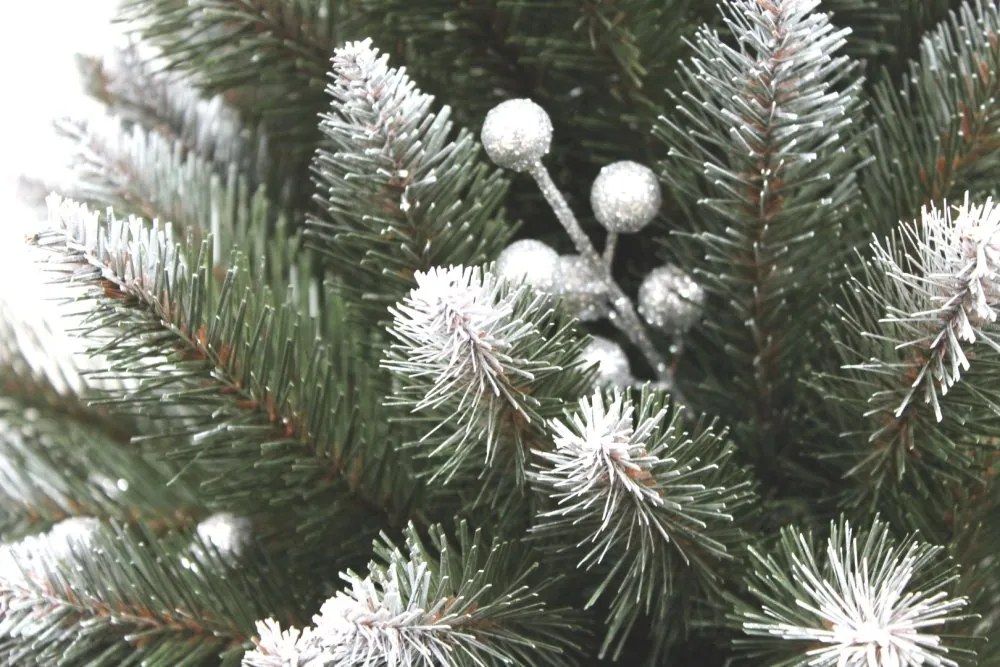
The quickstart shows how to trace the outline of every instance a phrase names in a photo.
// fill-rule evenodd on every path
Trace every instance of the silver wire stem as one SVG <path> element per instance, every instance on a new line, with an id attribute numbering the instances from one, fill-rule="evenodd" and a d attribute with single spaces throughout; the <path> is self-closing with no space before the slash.
<path id="1" fill-rule="evenodd" d="M 614 280 L 610 270 L 610 262 L 606 262 L 596 251 L 562 194 L 551 178 L 548 171 L 540 161 L 536 161 L 527 171 L 534 178 L 542 193 L 573 242 L 579 254 L 591 265 L 591 269 L 603 280 L 613 311 L 608 318 L 642 353 L 656 374 L 658 380 L 672 384 L 672 374 L 669 366 L 653 344 L 633 307 L 632 302 Z M 613 243 L 609 238 L 609 243 L 613 249 Z"/>

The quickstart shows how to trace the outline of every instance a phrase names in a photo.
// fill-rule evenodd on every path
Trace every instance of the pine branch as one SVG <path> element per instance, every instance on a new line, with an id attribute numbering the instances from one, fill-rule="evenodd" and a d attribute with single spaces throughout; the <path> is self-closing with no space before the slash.
<path id="1" fill-rule="evenodd" d="M 95 337 L 111 364 L 107 375 L 136 381 L 136 387 L 108 405 L 162 421 L 162 437 L 181 438 L 188 443 L 158 453 L 204 468 L 212 477 L 201 485 L 205 503 L 305 513 L 302 499 L 325 500 L 321 512 L 310 502 L 307 535 L 316 536 L 318 518 L 334 521 L 343 503 L 372 516 L 372 524 L 392 525 L 404 517 L 416 491 L 406 466 L 392 454 L 393 440 L 374 414 L 381 394 L 374 391 L 367 351 L 358 341 L 333 288 L 327 290 L 323 324 L 302 314 L 293 302 L 278 303 L 270 289 L 247 268 L 248 258 L 236 251 L 222 281 L 214 279 L 211 238 L 194 251 L 191 244 L 175 244 L 170 226 L 145 227 L 141 220 L 102 219 L 77 205 L 53 201 L 52 223 L 58 228 L 38 236 L 37 243 L 63 255 L 57 260 L 75 281 L 91 287 L 94 308 L 85 334 Z"/>
<path id="2" fill-rule="evenodd" d="M 864 416 L 864 427 L 845 434 L 851 446 L 838 445 L 839 458 L 850 462 L 847 472 L 861 487 L 849 490 L 866 501 L 917 515 L 910 519 L 936 528 L 954 511 L 948 487 L 972 486 L 979 489 L 1000 424 L 994 408 L 1000 404 L 1000 394 L 992 388 L 995 375 L 1000 369 L 1000 339 L 997 332 L 997 240 L 1000 236 L 1000 213 L 990 199 L 982 206 L 966 202 L 953 210 L 925 209 L 921 221 L 901 226 L 895 237 L 873 244 L 873 257 L 846 292 L 841 311 L 844 326 L 837 328 L 845 364 L 840 376 L 829 376 L 820 384 L 857 417 Z M 917 506 L 909 499 L 914 491 L 927 500 Z"/>
<path id="3" fill-rule="evenodd" d="M 113 207 L 124 212 L 174 223 L 182 229 L 200 228 L 208 218 L 191 210 L 205 197 L 185 192 L 185 186 L 197 182 L 202 192 L 216 177 L 212 164 L 188 152 L 183 144 L 173 142 L 158 133 L 147 133 L 143 128 L 136 126 L 129 129 L 119 121 L 108 118 L 87 122 L 66 120 L 58 125 L 59 132 L 74 142 L 76 148 L 74 170 L 75 181 L 66 189 L 65 194 L 92 204 Z"/>
<path id="4" fill-rule="evenodd" d="M 434 475 L 448 481 L 461 471 L 474 477 L 483 477 L 483 469 L 512 469 L 519 486 L 523 480 L 525 461 L 534 441 L 544 435 L 543 421 L 561 409 L 563 398 L 579 396 L 589 376 L 579 371 L 581 342 L 570 327 L 559 326 L 550 299 L 524 286 L 511 287 L 489 272 L 458 266 L 416 274 L 417 285 L 401 303 L 390 309 L 394 319 L 388 333 L 395 339 L 382 364 L 395 373 L 401 386 L 391 402 L 408 407 L 435 425 L 420 441 L 436 464 Z"/>
<path id="5" fill-rule="evenodd" d="M 323 93 L 323 82 L 334 46 L 341 41 L 341 25 L 346 9 L 343 4 L 329 0 L 203 0 L 193 3 L 182 0 L 128 0 L 121 8 L 121 19 L 149 43 L 158 47 L 168 67 L 190 76 L 192 84 L 211 96 L 219 94 L 241 111 L 250 124 L 262 123 L 273 145 L 282 147 L 290 175 L 301 174 L 318 141 L 315 119 L 326 103 Z M 291 197 L 306 196 L 305 183 L 300 182 Z"/>
<path id="6" fill-rule="evenodd" d="M 6 539 L 28 533 L 70 517 L 89 516 L 129 523 L 140 520 L 158 530 L 189 527 L 205 514 L 193 484 L 173 480 L 177 468 L 146 460 L 129 442 L 129 435 L 122 425 L 88 407 L 80 397 L 59 395 L 51 386 L 34 378 L 20 377 L 0 367 L 0 499 L 0 534 Z"/>
<path id="7" fill-rule="evenodd" d="M 99 433 L 101 438 L 113 443 L 124 444 L 138 431 L 138 426 L 125 420 L 112 418 L 104 411 L 94 409 L 87 405 L 81 395 L 86 391 L 86 386 L 80 376 L 81 372 L 69 355 L 53 354 L 53 348 L 57 347 L 57 340 L 46 319 L 32 324 L 23 322 L 17 311 L 0 299 L 0 396 L 16 402 L 18 411 L 22 414 L 32 411 L 59 419 Z"/>
<path id="8" fill-rule="evenodd" d="M 957 646 L 954 637 L 940 634 L 940 627 L 962 620 L 967 600 L 951 596 L 959 576 L 940 548 L 911 538 L 899 543 L 891 537 L 886 524 L 876 519 L 871 528 L 856 534 L 848 522 L 832 523 L 825 549 L 817 546 L 812 535 L 791 527 L 782 530 L 780 542 L 769 553 L 751 547 L 753 566 L 749 588 L 754 604 L 738 603 L 735 619 L 742 624 L 743 631 L 756 639 L 741 641 L 756 659 L 780 667 L 837 667 L 843 665 L 937 665 L 947 667 L 978 664 L 972 653 Z"/>
<path id="9" fill-rule="evenodd" d="M 274 623 L 258 623 L 257 650 L 247 655 L 244 666 L 267 666 L 294 663 L 308 656 L 318 664 L 376 667 L 384 664 L 405 667 L 531 665 L 568 666 L 578 664 L 579 620 L 568 610 L 550 608 L 541 597 L 550 583 L 536 582 L 537 563 L 525 565 L 525 554 L 513 543 L 495 541 L 488 545 L 478 530 L 474 534 L 463 521 L 457 532 L 457 547 L 450 545 L 442 528 L 431 527 L 429 546 L 412 526 L 407 530 L 405 553 L 385 538 L 375 545 L 375 559 L 364 577 L 349 571 L 341 576 L 349 587 L 328 600 L 314 618 L 315 625 L 294 642 L 281 641 Z"/>
<path id="10" fill-rule="evenodd" d="M 0 302 L 0 500 L 0 536 L 7 540 L 37 531 L 66 518 L 84 516 L 111 518 L 123 523 L 142 520 L 158 529 L 191 525 L 204 512 L 192 486 L 176 481 L 167 487 L 177 470 L 167 465 L 146 461 L 130 444 L 130 439 L 141 432 L 141 425 L 133 420 L 112 418 L 107 411 L 88 405 L 88 398 L 100 393 L 80 383 L 80 371 L 53 352 L 54 335 L 43 325 L 19 324 L 16 315 Z"/>
<path id="11" fill-rule="evenodd" d="M 96 206 L 110 207 L 145 218 L 170 222 L 173 228 L 191 236 L 195 244 L 213 235 L 213 275 L 217 278 L 225 274 L 229 260 L 223 249 L 240 247 L 251 261 L 247 264 L 254 277 L 265 281 L 279 302 L 291 297 L 303 311 L 317 312 L 320 295 L 311 256 L 301 253 L 300 237 L 289 230 L 288 218 L 261 187 L 253 190 L 249 185 L 250 180 L 236 163 L 228 164 L 223 175 L 217 172 L 217 165 L 186 149 L 182 141 L 110 119 L 91 123 L 65 122 L 60 129 L 77 144 L 76 183 L 68 187 L 67 194 Z"/>
<path id="12" fill-rule="evenodd" d="M 533 490 L 547 500 L 547 509 L 537 514 L 533 531 L 554 551 L 572 554 L 578 561 L 575 568 L 598 572 L 587 607 L 604 597 L 612 598 L 600 657 L 618 656 L 640 614 L 652 616 L 653 627 L 658 628 L 654 643 L 685 634 L 686 627 L 664 632 L 665 625 L 685 622 L 672 616 L 675 599 L 685 589 L 716 596 L 721 592 L 720 565 L 734 558 L 734 549 L 744 538 L 743 529 L 754 497 L 749 476 L 730 459 L 735 449 L 709 426 L 690 435 L 682 430 L 680 410 L 665 408 L 663 396 L 645 391 L 638 407 L 617 393 L 582 399 L 577 412 L 549 423 L 555 439 L 555 451 L 537 453 L 539 459 L 530 475 Z"/>
<path id="13" fill-rule="evenodd" d="M 813 352 L 821 305 L 817 297 L 829 283 L 845 248 L 839 232 L 854 208 L 858 194 L 854 172 L 862 165 L 856 151 L 860 134 L 855 127 L 862 107 L 857 67 L 845 57 L 833 55 L 844 45 L 846 31 L 833 29 L 825 15 L 815 12 L 818 0 L 781 0 L 774 2 L 732 0 L 724 4 L 727 29 L 737 41 L 734 47 L 708 26 L 699 30 L 693 45 L 697 56 L 683 68 L 675 115 L 662 119 L 655 131 L 670 147 L 661 175 L 681 196 L 696 222 L 681 261 L 699 263 L 693 268 L 697 279 L 716 299 L 720 314 L 709 323 L 715 354 L 728 361 L 721 373 L 750 397 L 747 413 L 738 417 L 751 424 L 757 448 L 767 452 L 781 436 L 796 402 L 793 389 L 805 354 Z M 734 406 L 728 400 L 711 411 L 731 414 Z"/>
<path id="14" fill-rule="evenodd" d="M 113 50 L 103 58 L 78 56 L 78 66 L 89 94 L 104 104 L 110 114 L 121 121 L 125 132 L 136 126 L 161 136 L 165 141 L 176 146 L 181 159 L 192 153 L 213 166 L 220 176 L 225 177 L 233 165 L 247 178 L 251 190 L 264 183 L 272 193 L 281 193 L 280 174 L 287 172 L 287 167 L 282 165 L 283 154 L 272 154 L 267 137 L 261 129 L 246 126 L 238 111 L 218 95 L 209 99 L 202 96 L 200 91 L 175 73 L 159 70 L 154 58 L 142 55 L 137 44 Z"/>
<path id="15" fill-rule="evenodd" d="M 920 42 L 924 33 L 946 17 L 951 5 L 958 4 L 953 0 L 900 0 L 890 3 L 880 2 L 876 0 L 823 0 L 822 9 L 832 12 L 832 22 L 841 27 L 849 27 L 851 31 L 844 50 L 853 57 L 866 60 L 868 73 L 876 78 L 901 76 L 909 59 L 917 54 Z"/>
<path id="16" fill-rule="evenodd" d="M 900 301 L 888 303 L 889 314 L 881 322 L 911 332 L 908 342 L 896 344 L 904 353 L 916 348 L 911 384 L 893 414 L 898 419 L 908 408 L 915 397 L 921 395 L 933 410 L 935 421 L 943 420 L 939 396 L 944 396 L 961 378 L 962 372 L 971 366 L 965 347 L 981 341 L 1000 353 L 1000 335 L 988 329 L 997 319 L 997 275 L 1000 247 L 1000 211 L 988 200 L 985 206 L 970 206 L 967 193 L 965 202 L 954 214 L 925 208 L 920 225 L 902 226 L 898 241 L 889 245 L 873 244 L 873 261 L 889 280 L 902 286 Z M 917 248 L 916 257 L 905 253 L 911 248 Z M 917 265 L 903 267 L 901 261 Z M 922 305 L 931 307 L 920 311 Z"/>
<path id="17" fill-rule="evenodd" d="M 179 535 L 163 537 L 144 529 L 101 525 L 92 521 L 59 524 L 49 533 L 0 548 L 0 654 L 7 664 L 41 665 L 58 664 L 118 665 L 138 661 L 152 665 L 237 665 L 252 632 L 254 619 L 269 613 L 287 617 L 288 592 L 279 574 L 264 563 L 246 559 L 234 564 L 202 542 L 195 541 L 196 548 L 187 548 L 188 541 Z M 184 558 L 177 557 L 179 549 L 186 549 Z"/>
<path id="18" fill-rule="evenodd" d="M 455 106 L 459 121 L 471 126 L 478 125 L 487 111 L 501 101 L 513 98 L 532 98 L 551 113 L 564 147 L 550 166 L 557 173 L 610 163 L 625 154 L 644 161 L 648 153 L 647 133 L 663 100 L 663 90 L 672 79 L 672 65 L 685 47 L 683 39 L 702 4 L 685 0 L 555 0 L 542 3 L 525 0 L 457 4 L 448 0 L 414 3 L 403 0 L 375 0 L 361 3 L 369 33 L 383 45 L 402 44 L 393 54 L 424 87 Z"/>
<path id="19" fill-rule="evenodd" d="M 990 1 L 976 0 L 965 4 L 922 42 L 919 61 L 912 63 L 898 93 L 887 80 L 877 86 L 873 96 L 873 111 L 878 127 L 872 137 L 870 150 L 878 159 L 862 183 L 873 229 L 891 229 L 897 221 L 913 219 L 927 202 L 937 205 L 965 190 L 989 192 L 1000 146 L 996 138 L 1000 124 L 1000 7 Z"/>
<path id="20" fill-rule="evenodd" d="M 334 102 L 320 124 L 325 140 L 312 163 L 323 214 L 308 221 L 315 246 L 329 259 L 329 267 L 350 277 L 367 299 L 374 299 L 379 310 L 400 297 L 412 284 L 414 272 L 452 263 L 478 264 L 497 254 L 514 231 L 504 222 L 501 206 L 507 183 L 499 170 L 488 167 L 473 136 L 464 129 L 454 135 L 448 109 L 432 113 L 433 98 L 418 91 L 403 71 L 387 67 L 387 56 L 380 57 L 369 41 L 350 43 L 336 52 L 328 92 Z"/>

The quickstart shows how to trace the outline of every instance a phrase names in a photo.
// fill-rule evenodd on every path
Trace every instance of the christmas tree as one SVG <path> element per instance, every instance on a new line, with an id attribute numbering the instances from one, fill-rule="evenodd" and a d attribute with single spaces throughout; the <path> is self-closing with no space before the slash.
<path id="1" fill-rule="evenodd" d="M 1000 492 L 995 482 L 1000 429 L 1000 208 L 993 200 L 1000 166 L 1000 3 L 986 0 L 469 0 L 125 0 L 119 16 L 129 44 L 79 63 L 88 90 L 106 112 L 58 124 L 75 147 L 76 176 L 47 197 L 45 225 L 28 239 L 62 301 L 59 322 L 88 352 L 62 355 L 47 342 L 53 334 L 0 303 L 0 655 L 8 665 L 486 666 L 491 665 L 738 665 L 869 667 L 1000 665 Z"/>

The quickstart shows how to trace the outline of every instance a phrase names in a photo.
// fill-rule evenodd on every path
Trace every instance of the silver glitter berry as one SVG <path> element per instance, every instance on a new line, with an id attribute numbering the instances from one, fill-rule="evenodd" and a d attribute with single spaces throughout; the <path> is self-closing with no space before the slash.
<path id="1" fill-rule="evenodd" d="M 629 161 L 621 161 L 603 167 L 594 182 L 591 191 L 591 204 L 596 218 L 609 232 L 632 233 L 639 231 L 655 217 L 661 205 L 661 193 L 658 181 L 652 170 L 635 162 Z"/>
<path id="2" fill-rule="evenodd" d="M 645 277 L 640 286 L 638 296 L 638 310 L 645 320 L 653 326 L 674 334 L 681 333 L 685 331 L 697 322 L 701 315 L 705 296 L 703 288 L 676 266 L 666 265 L 653 270 Z"/>
<path id="3" fill-rule="evenodd" d="M 563 302 L 576 317 L 583 321 L 591 321 L 606 317 L 610 311 L 610 307 L 606 286 L 600 275 L 595 272 L 588 261 L 580 255 L 565 255 L 558 258 L 556 275 L 557 279 L 555 293 L 562 297 Z"/>
<path id="4" fill-rule="evenodd" d="M 553 133 L 551 121 L 546 111 L 539 105 L 528 99 L 512 99 L 501 103 L 489 111 L 485 119 L 481 134 L 481 141 L 490 159 L 499 166 L 521 172 L 526 171 L 548 153 Z"/>
<path id="5" fill-rule="evenodd" d="M 558 256 L 557 252 L 541 241 L 530 239 L 523 239 L 511 244 L 501 252 L 496 261 L 495 273 L 506 280 L 517 283 L 522 281 L 541 292 L 553 293 L 555 287 Z"/>
<path id="6" fill-rule="evenodd" d="M 609 339 L 595 335 L 582 353 L 583 358 L 587 366 L 598 364 L 597 373 L 595 377 L 595 384 L 602 387 L 625 387 L 631 385 L 635 380 L 632 375 L 627 357 L 620 345 Z"/>

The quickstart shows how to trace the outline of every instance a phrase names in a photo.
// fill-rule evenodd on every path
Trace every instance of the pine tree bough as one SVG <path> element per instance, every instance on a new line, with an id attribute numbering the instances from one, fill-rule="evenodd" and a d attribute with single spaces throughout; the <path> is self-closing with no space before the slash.
<path id="1" fill-rule="evenodd" d="M 726 29 L 737 39 L 732 45 L 710 27 L 700 28 L 692 45 L 697 56 L 680 71 L 683 88 L 674 115 L 662 117 L 655 131 L 670 148 L 661 175 L 697 207 L 692 212 L 699 224 L 692 236 L 690 262 L 705 257 L 693 267 L 695 278 L 727 305 L 725 316 L 709 324 L 725 354 L 735 358 L 734 380 L 752 397 L 753 411 L 742 418 L 753 421 L 765 452 L 778 437 L 795 401 L 790 378 L 815 333 L 819 302 L 815 286 L 833 272 L 844 248 L 837 239 L 859 193 L 855 173 L 861 162 L 855 150 L 860 137 L 861 85 L 857 65 L 834 53 L 843 47 L 848 30 L 835 30 L 826 15 L 817 11 L 819 0 L 733 0 L 723 4 Z"/>
<path id="2" fill-rule="evenodd" d="M 265 268 L 249 267 L 268 274 L 273 289 L 282 293 L 290 272 L 311 273 L 310 261 L 300 256 L 298 238 L 288 232 L 289 222 L 263 186 L 252 188 L 245 168 L 235 161 L 222 166 L 214 163 L 203 154 L 189 151 L 182 141 L 113 119 L 99 119 L 88 123 L 62 122 L 59 131 L 76 142 L 75 179 L 62 190 L 78 200 L 113 207 L 117 211 L 170 223 L 177 236 L 192 235 L 194 243 L 213 235 L 213 271 L 224 274 L 228 258 L 223 248 L 246 247 L 250 257 L 265 256 Z M 272 252 L 264 237 L 268 233 L 278 249 Z"/>
<path id="3" fill-rule="evenodd" d="M 600 392 L 580 400 L 577 411 L 550 423 L 556 447 L 552 452 L 536 452 L 537 460 L 529 475 L 532 487 L 545 501 L 532 529 L 547 544 L 561 544 L 553 550 L 569 553 L 578 560 L 576 567 L 597 572 L 602 579 L 594 586 L 588 606 L 608 594 L 612 599 L 601 655 L 618 655 L 640 612 L 651 615 L 657 624 L 669 623 L 667 612 L 680 589 L 700 589 L 700 594 L 718 595 L 721 583 L 718 572 L 719 564 L 734 558 L 734 548 L 746 538 L 738 527 L 754 496 L 749 476 L 732 459 L 733 447 L 709 427 L 690 435 L 682 430 L 679 410 L 664 407 L 662 396 L 644 392 L 637 410 L 631 399 L 616 393 L 606 396 Z"/>
<path id="4" fill-rule="evenodd" d="M 812 536 L 790 528 L 783 531 L 776 551 L 768 554 L 751 548 L 752 576 L 749 586 L 751 594 L 762 603 L 761 609 L 744 608 L 739 618 L 746 633 L 756 637 L 780 637 L 784 642 L 762 641 L 752 644 L 773 664 L 818 667 L 881 665 L 957 667 L 964 651 L 952 651 L 942 642 L 941 627 L 962 620 L 967 600 L 949 595 L 958 577 L 954 571 L 942 573 L 937 563 L 948 561 L 940 548 L 913 539 L 898 543 L 890 536 L 887 525 L 877 519 L 870 529 L 857 534 L 847 521 L 832 524 L 825 549 L 817 549 Z"/>
<path id="5" fill-rule="evenodd" d="M 59 338 L 43 325 L 14 327 L 8 319 L 0 317 L 0 541 L 15 540 L 72 517 L 93 517 L 116 520 L 124 524 L 141 521 L 159 531 L 192 526 L 204 512 L 195 492 L 196 485 L 170 481 L 178 470 L 167 463 L 147 460 L 130 440 L 142 432 L 139 422 L 112 415 L 101 406 L 88 406 L 88 400 L 98 400 L 106 394 L 85 385 L 76 373 L 52 363 L 46 352 Z M 7 315 L 7 308 L 0 302 L 0 315 Z"/>
<path id="6" fill-rule="evenodd" d="M 0 547 L 0 656 L 8 664 L 61 664 L 71 660 L 125 661 L 139 659 L 168 662 L 222 660 L 235 664 L 250 636 L 254 617 L 281 599 L 281 574 L 242 563 L 240 567 L 226 564 L 209 550 L 201 549 L 196 568 L 166 554 L 172 540 L 145 530 L 103 526 L 94 519 L 58 523 L 50 532 Z M 89 629 L 80 636 L 68 631 L 80 623 Z M 199 591 L 197 596 L 186 595 L 184 591 Z"/>
<path id="7" fill-rule="evenodd" d="M 79 57 L 79 66 L 90 94 L 105 105 L 108 112 L 120 120 L 126 129 L 149 128 L 151 132 L 180 147 L 181 158 L 193 154 L 213 165 L 222 176 L 234 165 L 256 186 L 266 179 L 267 172 L 281 163 L 281 157 L 271 155 L 266 134 L 261 130 L 245 126 L 238 112 L 219 95 L 207 99 L 184 78 L 160 69 L 134 45 L 116 49 L 103 58 Z"/>
<path id="8" fill-rule="evenodd" d="M 388 58 L 366 41 L 349 43 L 335 52 L 328 94 L 332 99 L 329 113 L 323 116 L 320 126 L 324 138 L 311 166 L 318 188 L 316 198 L 323 212 L 309 218 L 310 241 L 330 260 L 329 265 L 338 272 L 361 270 L 352 280 L 368 299 L 376 299 L 381 317 L 386 283 L 395 287 L 397 299 L 412 285 L 414 272 L 461 262 L 476 265 L 497 253 L 514 230 L 504 222 L 501 204 L 507 185 L 500 171 L 488 168 L 472 135 L 464 129 L 454 134 L 448 107 L 432 113 L 433 97 L 419 91 L 403 70 L 388 67 Z"/>
<path id="9" fill-rule="evenodd" d="M 194 85 L 210 96 L 221 94 L 254 124 L 259 119 L 271 137 L 289 157 L 287 167 L 295 174 L 310 157 L 318 135 L 314 117 L 323 108 L 322 81 L 327 69 L 328 55 L 340 38 L 338 22 L 343 13 L 336 2 L 253 0 L 201 0 L 192 3 L 185 0 L 129 0 L 122 5 L 121 17 L 128 22 L 131 29 L 159 48 L 161 58 L 171 69 L 183 71 Z"/>
<path id="10" fill-rule="evenodd" d="M 271 619 L 259 622 L 256 649 L 245 656 L 245 667 L 279 667 L 287 664 L 421 667 L 526 664 L 566 667 L 578 664 L 579 655 L 564 633 L 576 619 L 568 609 L 548 609 L 540 597 L 546 587 L 532 576 L 538 565 L 517 562 L 525 555 L 508 543 L 485 544 L 482 536 L 463 523 L 458 526 L 457 547 L 450 545 L 441 527 L 432 527 L 428 546 L 412 527 L 406 532 L 406 553 L 388 541 L 376 544 L 377 562 L 370 563 L 367 577 L 348 572 L 342 576 L 349 587 L 325 602 L 309 628 L 284 630 Z"/>
<path id="11" fill-rule="evenodd" d="M 1000 289 L 998 242 L 1000 238 L 1000 210 L 991 199 L 977 206 L 967 198 L 960 206 L 926 207 L 919 221 L 901 225 L 892 237 L 872 243 L 872 260 L 856 278 L 842 309 L 846 322 L 857 335 L 855 346 L 842 348 L 843 370 L 836 383 L 847 382 L 865 394 L 863 413 L 870 425 L 864 446 L 858 446 L 857 461 L 848 471 L 875 491 L 884 477 L 909 478 L 919 485 L 931 484 L 927 471 L 943 470 L 951 480 L 977 478 L 983 464 L 975 461 L 990 441 L 964 435 L 960 419 L 953 425 L 945 421 L 947 401 L 954 403 L 953 419 L 960 416 L 969 398 L 965 391 L 994 402 L 996 391 L 980 387 L 979 377 L 993 377 L 1000 362 L 1000 339 L 995 326 Z M 982 423 L 978 432 L 993 433 L 997 427 Z M 972 372 L 972 385 L 962 380 Z M 947 437 L 948 446 L 940 446 L 942 436 Z"/>
<path id="12" fill-rule="evenodd" d="M 963 205 L 942 212 L 933 207 L 924 210 L 920 223 L 901 227 L 899 241 L 888 248 L 875 242 L 873 260 L 890 280 L 913 292 L 913 303 L 893 303 L 884 322 L 913 329 L 918 338 L 896 346 L 905 352 L 915 348 L 914 367 L 904 374 L 913 378 L 910 388 L 893 414 L 899 420 L 918 393 L 932 406 L 935 419 L 941 421 L 943 416 L 937 394 L 944 396 L 970 366 L 970 361 L 963 347 L 982 342 L 1000 353 L 1000 337 L 988 327 L 997 320 L 996 308 L 1000 299 L 1000 211 L 991 200 L 980 206 L 970 205 L 967 194 Z M 903 268 L 901 261 L 918 266 Z M 916 309 L 903 311 L 904 304 Z"/>
<path id="13" fill-rule="evenodd" d="M 557 377 L 563 391 L 580 386 L 583 375 L 572 371 L 581 364 L 569 329 L 557 327 L 551 299 L 524 286 L 511 287 L 488 271 L 456 265 L 415 274 L 417 285 L 404 300 L 389 310 L 394 320 L 388 331 L 395 340 L 382 364 L 395 373 L 402 387 L 392 402 L 411 407 L 413 411 L 440 415 L 423 441 L 433 446 L 430 455 L 441 460 L 435 475 L 447 481 L 462 468 L 497 465 L 500 442 L 505 446 L 500 460 L 512 460 L 518 479 L 522 478 L 528 442 L 541 427 L 542 413 L 556 405 L 546 394 Z M 477 459 L 472 456 L 480 447 L 486 451 Z"/>
<path id="14" fill-rule="evenodd" d="M 49 230 L 31 236 L 65 300 L 65 326 L 89 345 L 88 362 L 32 338 L 30 325 L 0 302 L 0 663 L 20 666 L 423 667 L 745 664 L 772 667 L 974 667 L 1000 664 L 1000 382 L 1000 207 L 996 207 L 1000 81 L 1000 3 L 996 0 L 465 0 L 127 0 L 120 16 L 140 43 L 106 60 L 83 60 L 88 92 L 109 109 L 110 118 L 61 125 L 78 147 L 76 176 L 61 194 L 139 217 L 115 217 L 54 197 Z M 508 180 L 495 164 L 534 175 L 549 206 L 523 176 Z M 550 233 L 553 211 L 571 237 Z"/>
<path id="15" fill-rule="evenodd" d="M 963 189 L 978 188 L 993 181 L 992 174 L 1000 144 L 996 136 L 1000 127 L 1000 6 L 989 0 L 973 0 L 965 3 L 922 41 L 919 60 L 911 62 L 909 71 L 898 90 L 888 81 L 879 82 L 873 98 L 877 129 L 872 136 L 871 149 L 877 160 L 867 176 L 866 191 L 872 225 L 883 229 L 912 218 L 928 203 L 940 207 L 946 198 L 956 199 Z"/>
<path id="16" fill-rule="evenodd" d="M 347 398 L 331 387 L 332 375 L 338 370 L 329 347 L 320 340 L 318 322 L 290 313 L 291 301 L 277 306 L 266 286 L 253 282 L 244 257 L 236 252 L 220 283 L 213 272 L 211 236 L 193 257 L 186 246 L 174 242 L 170 225 L 155 224 L 147 228 L 141 219 L 119 220 L 112 216 L 105 222 L 84 207 L 55 198 L 50 202 L 55 230 L 40 235 L 36 242 L 62 252 L 71 277 L 96 287 L 106 306 L 95 315 L 94 331 L 113 325 L 142 335 L 116 334 L 102 348 L 112 361 L 110 375 L 138 379 L 139 385 L 118 404 L 172 422 L 171 435 L 189 438 L 192 445 L 172 452 L 215 473 L 205 489 L 214 489 L 217 500 L 253 497 L 253 470 L 245 470 L 247 457 L 259 467 L 285 467 L 275 474 L 272 497 L 260 501 L 272 503 L 300 498 L 300 484 L 311 478 L 327 486 L 338 484 L 359 507 L 395 522 L 404 508 L 392 501 L 414 491 L 412 486 L 390 483 L 381 490 L 359 466 L 362 460 L 354 438 L 375 426 L 354 424 L 355 415 L 334 409 Z M 299 459 L 298 471 L 287 463 Z M 238 446 L 230 437 L 239 432 Z"/>

